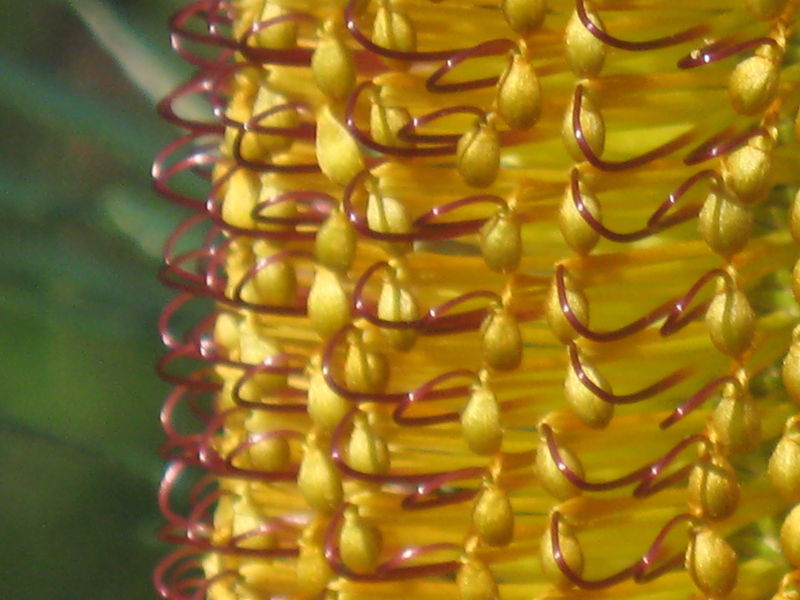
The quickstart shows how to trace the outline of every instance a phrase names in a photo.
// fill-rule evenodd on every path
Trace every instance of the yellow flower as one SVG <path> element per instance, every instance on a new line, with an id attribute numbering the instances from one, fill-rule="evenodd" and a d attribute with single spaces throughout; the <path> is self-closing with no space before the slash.
<path id="1" fill-rule="evenodd" d="M 168 243 L 163 279 L 183 293 L 166 309 L 161 326 L 169 351 L 159 367 L 175 387 L 163 410 L 171 463 L 161 488 L 166 538 L 184 545 L 156 569 L 156 584 L 163 597 L 244 600 L 272 598 L 527 600 L 536 598 L 797 599 L 800 561 L 800 508 L 785 514 L 800 497 L 800 423 L 791 400 L 800 401 L 800 337 L 790 275 L 800 234 L 800 203 L 790 201 L 798 179 L 798 147 L 793 129 L 800 89 L 792 45 L 796 1 L 624 0 L 613 2 L 522 0 L 197 0 L 173 18 L 173 44 L 200 72 L 160 106 L 165 117 L 189 131 L 156 159 L 156 184 L 170 199 L 195 211 Z M 171 317 L 195 297 L 214 300 L 213 314 L 181 336 L 169 332 Z M 213 107 L 207 122 L 179 116 L 183 98 L 203 95 Z M 211 182 L 207 200 L 196 200 L 175 186 L 190 171 Z M 184 233 L 206 227 L 199 250 L 185 249 Z M 193 488 L 185 511 L 171 492 L 178 482 Z M 177 427 L 190 410 L 201 424 L 192 434 Z M 172 363 L 187 358 L 204 363 L 195 373 Z"/>

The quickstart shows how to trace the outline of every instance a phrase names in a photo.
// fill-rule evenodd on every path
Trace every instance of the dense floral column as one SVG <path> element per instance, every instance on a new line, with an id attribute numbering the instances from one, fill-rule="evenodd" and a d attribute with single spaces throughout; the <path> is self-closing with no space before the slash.
<path id="1" fill-rule="evenodd" d="M 469 600 L 552 598 L 795 598 L 800 554 L 800 514 L 785 503 L 800 501 L 800 432 L 790 399 L 800 397 L 800 348 L 791 335 L 799 313 L 789 290 L 800 211 L 788 203 L 800 178 L 794 123 L 800 91 L 794 55 L 794 2 L 518 0 L 200 0 L 189 5 L 172 19 L 173 45 L 199 72 L 160 105 L 162 115 L 188 132 L 159 155 L 154 170 L 158 191 L 193 212 L 167 243 L 162 279 L 180 292 L 162 315 L 161 332 L 168 349 L 159 370 L 175 386 L 162 411 L 169 465 L 161 491 L 165 538 L 182 545 L 155 572 L 156 585 L 163 598 L 238 600 L 277 598 L 459 598 Z M 186 117 L 200 97 L 210 106 L 207 118 Z"/>

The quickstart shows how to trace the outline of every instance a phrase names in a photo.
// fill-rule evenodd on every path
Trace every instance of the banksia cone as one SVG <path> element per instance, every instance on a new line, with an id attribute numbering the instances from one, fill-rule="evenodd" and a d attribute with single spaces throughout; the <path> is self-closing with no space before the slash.
<path id="1" fill-rule="evenodd" d="M 800 501 L 800 424 L 791 400 L 800 401 L 800 341 L 791 272 L 800 235 L 800 205 L 791 199 L 798 181 L 797 108 L 800 92 L 793 40 L 796 1 L 596 2 L 585 0 L 198 0 L 173 17 L 172 45 L 199 73 L 160 105 L 162 115 L 188 132 L 161 153 L 154 168 L 157 187 L 168 199 L 193 211 L 167 244 L 162 279 L 180 292 L 162 315 L 161 332 L 168 349 L 159 370 L 175 386 L 162 411 L 169 465 L 161 491 L 165 538 L 182 545 L 155 570 L 156 585 L 163 598 L 230 600 L 278 598 L 457 598 L 472 600 L 551 598 L 798 598 L 800 519 L 790 503 Z M 171 330 L 197 298 L 214 304 L 180 335 Z M 189 97 L 201 97 L 212 107 L 206 120 L 182 115 Z M 195 199 L 189 180 L 194 174 L 206 189 Z M 190 414 L 199 427 L 183 429 Z"/>

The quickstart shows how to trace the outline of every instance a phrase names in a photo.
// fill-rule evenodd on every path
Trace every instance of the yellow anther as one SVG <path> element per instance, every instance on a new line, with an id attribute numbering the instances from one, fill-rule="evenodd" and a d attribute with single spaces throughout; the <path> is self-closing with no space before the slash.
<path id="1" fill-rule="evenodd" d="M 356 232 L 340 209 L 334 208 L 316 234 L 314 248 L 316 257 L 319 262 L 330 270 L 343 273 L 349 269 L 355 256 L 357 240 Z"/>
<path id="2" fill-rule="evenodd" d="M 383 391 L 388 381 L 389 370 L 387 362 L 384 356 L 368 349 L 360 335 L 352 335 L 348 346 L 344 368 L 345 381 L 348 388 L 356 392 L 369 393 L 378 393 Z"/>
<path id="3" fill-rule="evenodd" d="M 396 273 L 392 272 L 385 277 L 383 283 L 379 297 L 377 309 L 377 314 L 380 319 L 393 322 L 414 321 L 419 318 L 420 312 L 416 301 L 410 290 L 400 281 Z M 391 345 L 395 348 L 402 351 L 408 350 L 414 345 L 417 336 L 416 330 L 411 328 L 401 329 L 383 328 L 383 333 Z"/>
<path id="4" fill-rule="evenodd" d="M 325 513 L 330 513 L 338 507 L 342 500 L 342 486 L 341 477 L 339 472 L 326 450 L 322 448 L 318 439 L 314 434 L 310 434 L 304 445 L 304 454 L 300 464 L 297 481 L 299 490 L 306 501 L 314 510 Z"/>
<path id="5" fill-rule="evenodd" d="M 534 67 L 529 58 L 522 53 L 516 52 L 511 56 L 511 60 L 498 81 L 497 88 L 497 109 L 499 114 L 511 128 L 521 130 L 530 128 L 538 120 L 541 110 L 541 93 L 540 84 Z"/>
<path id="6" fill-rule="evenodd" d="M 579 120 L 584 139 L 593 153 L 597 156 L 602 155 L 605 144 L 605 126 L 602 114 L 590 96 L 585 91 L 582 98 Z M 570 103 L 562 123 L 562 140 L 569 154 L 575 161 L 580 162 L 585 161 L 585 156 L 578 143 L 573 126 L 573 115 L 574 99 Z"/>
<path id="7" fill-rule="evenodd" d="M 370 573 L 374 571 L 380 558 L 381 546 L 381 536 L 379 530 L 363 519 L 355 506 L 348 506 L 345 512 L 339 540 L 339 548 L 343 564 L 356 573 Z"/>
<path id="8" fill-rule="evenodd" d="M 568 185 L 565 191 L 558 216 L 558 222 L 561 233 L 566 242 L 574 252 L 583 255 L 589 254 L 598 242 L 599 234 L 586 220 L 576 206 L 575 199 L 573 198 L 572 185 Z M 601 211 L 599 203 L 591 190 L 585 183 L 579 182 L 580 198 L 585 210 L 597 221 L 602 223 Z"/>
<path id="9" fill-rule="evenodd" d="M 745 452 L 760 444 L 760 417 L 755 402 L 746 390 L 729 385 L 723 389 L 722 397 L 712 415 L 711 424 L 717 441 L 731 453 Z"/>
<path id="10" fill-rule="evenodd" d="M 308 391 L 308 411 L 309 415 L 316 425 L 325 431 L 332 431 L 341 421 L 350 408 L 349 402 L 337 394 L 330 388 L 317 364 L 311 368 Z"/>
<path id="11" fill-rule="evenodd" d="M 379 99 L 375 99 L 371 105 L 370 110 L 370 135 L 377 142 L 386 146 L 397 147 L 410 147 L 411 143 L 400 137 L 398 133 L 411 119 L 410 114 L 406 108 L 402 107 L 384 106 Z"/>
<path id="12" fill-rule="evenodd" d="M 287 150 L 294 140 L 289 136 L 260 133 L 245 135 L 242 141 L 242 155 L 247 156 L 253 156 L 257 157 L 263 154 L 275 153 Z M 253 104 L 252 113 L 254 117 L 262 114 L 272 108 L 286 104 L 288 100 L 285 96 L 272 90 L 263 83 L 259 88 Z M 297 112 L 293 107 L 277 111 L 270 115 L 259 119 L 257 123 L 262 127 L 291 128 L 296 127 L 299 121 Z"/>
<path id="13" fill-rule="evenodd" d="M 545 18 L 547 10 L 547 5 L 546 0 L 501 0 L 501 7 L 505 18 L 511 29 L 521 35 L 526 36 L 542 25 Z"/>
<path id="14" fill-rule="evenodd" d="M 784 555 L 791 564 L 796 568 L 800 568 L 800 505 L 796 505 L 790 512 L 785 519 L 781 529 L 780 535 L 781 545 Z"/>
<path id="15" fill-rule="evenodd" d="M 257 201 L 262 205 L 258 208 L 257 215 L 259 219 L 272 218 L 280 218 L 287 219 L 297 217 L 297 207 L 295 202 L 289 200 L 276 203 L 267 204 L 273 199 L 281 195 L 285 190 L 284 184 L 274 181 L 274 175 L 266 173 L 261 176 L 261 186 Z M 291 228 L 291 225 L 267 223 L 259 220 L 254 228 L 264 230 L 286 230 Z"/>
<path id="16" fill-rule="evenodd" d="M 545 316 L 552 333 L 563 343 L 567 343 L 575 339 L 578 335 L 573 326 L 565 316 L 559 298 L 557 286 L 554 282 L 549 291 L 545 308 Z M 588 301 L 571 276 L 565 274 L 564 278 L 565 282 L 564 291 L 571 314 L 581 323 L 587 326 L 589 319 L 589 306 Z"/>
<path id="17" fill-rule="evenodd" d="M 315 82 L 321 91 L 330 98 L 336 100 L 342 100 L 348 97 L 354 88 L 356 80 L 356 71 L 352 53 L 344 41 L 345 36 L 341 34 L 333 21 L 327 21 L 324 25 L 311 61 L 311 67 Z"/>
<path id="18" fill-rule="evenodd" d="M 692 532 L 685 559 L 686 568 L 698 588 L 706 595 L 713 598 L 721 598 L 729 594 L 736 584 L 738 569 L 736 553 L 726 541 L 718 533 L 706 527 L 701 527 Z"/>
<path id="19" fill-rule="evenodd" d="M 514 513 L 507 493 L 494 482 L 485 482 L 473 509 L 473 524 L 478 535 L 485 544 L 492 546 L 507 546 L 513 538 L 514 522 Z"/>
<path id="20" fill-rule="evenodd" d="M 347 185 L 365 166 L 358 145 L 344 125 L 333 114 L 330 107 L 326 105 L 320 111 L 317 117 L 316 146 L 316 154 L 320 169 L 332 181 L 342 186 Z"/>
<path id="21" fill-rule="evenodd" d="M 498 590 L 496 581 L 492 573 L 486 564 L 476 556 L 468 555 L 461 559 L 461 566 L 456 577 L 456 582 L 459 595 L 459 600 L 498 600 Z"/>
<path id="22" fill-rule="evenodd" d="M 604 43 L 596 38 L 583 24 L 577 12 L 573 12 L 565 31 L 565 39 L 567 59 L 571 69 L 578 77 L 585 78 L 593 77 L 599 74 L 603 67 L 606 54 L 606 47 Z M 595 12 L 587 8 L 586 12 L 589 19 L 598 29 L 605 30 L 602 22 Z"/>
<path id="23" fill-rule="evenodd" d="M 482 254 L 487 265 L 494 271 L 503 272 L 513 271 L 517 268 L 522 254 L 522 243 L 520 225 L 515 213 L 510 210 L 503 208 L 493 215 L 482 227 L 480 233 L 480 245 Z"/>
<path id="24" fill-rule="evenodd" d="M 291 452 L 289 443 L 285 437 L 270 437 L 253 444 L 246 452 L 249 459 L 249 467 L 266 472 L 272 472 L 284 469 L 289 463 Z M 252 434 L 267 433 L 275 428 L 273 416 L 263 411 L 252 411 L 245 422 L 245 428 Z"/>
<path id="25" fill-rule="evenodd" d="M 536 451 L 534 466 L 535 474 L 545 490 L 551 495 L 559 500 L 566 500 L 581 494 L 580 489 L 573 485 L 560 470 L 549 450 L 547 441 L 542 437 Z M 573 452 L 563 445 L 558 444 L 558 453 L 561 459 L 568 469 L 579 477 L 583 477 L 583 469 L 579 459 Z"/>
<path id="26" fill-rule="evenodd" d="M 579 576 L 583 574 L 584 560 L 580 545 L 572 527 L 562 517 L 558 524 L 558 540 L 562 558 L 572 572 Z M 564 575 L 555 559 L 549 522 L 545 527 L 539 546 L 539 556 L 542 570 L 546 578 L 554 585 L 560 588 L 567 588 L 572 586 L 571 581 Z"/>
<path id="27" fill-rule="evenodd" d="M 576 370 L 568 366 L 564 386 L 564 392 L 567 403 L 583 423 L 592 428 L 602 429 L 609 423 L 614 413 L 614 405 L 604 400 L 582 383 L 577 374 Z M 582 368 L 586 377 L 605 392 L 611 393 L 612 388 L 605 378 L 592 366 L 583 359 Z"/>
<path id="28" fill-rule="evenodd" d="M 347 447 L 347 462 L 350 467 L 358 471 L 370 474 L 385 474 L 390 468 L 390 454 L 385 440 L 377 432 L 366 414 L 360 412 L 354 418 L 353 427 Z"/>
<path id="29" fill-rule="evenodd" d="M 413 24 L 407 15 L 382 5 L 376 13 L 372 33 L 372 41 L 379 46 L 392 50 L 402 52 L 413 52 L 416 48 L 416 32 Z"/>
<path id="30" fill-rule="evenodd" d="M 411 222 L 406 208 L 401 201 L 393 197 L 383 195 L 375 184 L 370 190 L 367 205 L 366 216 L 369 227 L 376 232 L 387 234 L 404 234 L 412 232 Z M 411 245 L 403 242 L 390 242 L 385 245 L 389 250 L 399 254 L 407 250 Z"/>
<path id="31" fill-rule="evenodd" d="M 277 537 L 273 531 L 264 530 L 265 520 L 251 501 L 245 498 L 238 498 L 233 505 L 232 537 L 242 537 L 235 542 L 238 547 L 254 550 L 266 550 L 276 547 Z"/>
<path id="32" fill-rule="evenodd" d="M 750 347 L 755 329 L 755 316 L 746 295 L 738 289 L 726 289 L 717 293 L 710 304 L 706 314 L 706 324 L 712 341 L 719 351 L 733 357 L 738 357 Z"/>
<path id="33" fill-rule="evenodd" d="M 499 169 L 501 146 L 498 134 L 491 119 L 478 119 L 469 130 L 462 135 L 457 144 L 457 168 L 464 181 L 470 186 L 480 188 L 489 186 L 495 181 Z"/>
<path id="34" fill-rule="evenodd" d="M 777 444 L 769 462 L 768 471 L 769 476 L 774 486 L 788 502 L 800 502 L 800 431 L 796 427 L 794 418 L 791 418 L 787 424 L 782 437 Z"/>
<path id="35" fill-rule="evenodd" d="M 775 18 L 784 10 L 787 0 L 744 0 L 744 4 L 753 16 L 760 20 L 770 20 Z"/>
<path id="36" fill-rule="evenodd" d="M 742 250 L 746 245 L 750 237 L 753 220 L 752 212 L 749 207 L 741 203 L 723 187 L 710 191 L 704 203 L 698 218 L 698 229 L 701 236 L 712 250 L 723 256 L 728 257 Z"/>
<path id="37" fill-rule="evenodd" d="M 733 514 L 737 507 L 739 499 L 739 486 L 735 471 L 724 457 L 718 454 L 701 457 L 691 472 L 688 485 L 688 503 L 698 515 L 711 520 L 724 519 Z"/>
<path id="38" fill-rule="evenodd" d="M 522 359 L 523 349 L 522 337 L 519 326 L 515 318 L 505 307 L 500 306 L 491 310 L 482 324 L 481 329 L 482 352 L 485 363 L 496 370 L 512 370 L 518 367 Z"/>
<path id="39" fill-rule="evenodd" d="M 243 322 L 240 326 L 240 353 L 241 361 L 249 365 L 256 366 L 281 354 L 281 350 L 278 344 L 257 334 L 247 323 Z M 257 400 L 261 395 L 272 392 L 283 387 L 286 381 L 286 376 L 280 373 L 258 372 L 250 377 L 241 387 L 242 396 L 250 400 Z"/>
<path id="40" fill-rule="evenodd" d="M 800 190 L 798 190 L 793 199 L 790 213 L 789 222 L 790 230 L 793 238 L 796 243 L 800 244 Z"/>
<path id="41" fill-rule="evenodd" d="M 299 555 L 297 561 L 297 583 L 299 591 L 309 597 L 315 597 L 322 593 L 333 576 L 333 572 L 325 557 L 323 543 L 317 527 L 313 524 L 306 527 L 298 544 L 299 548 Z"/>
<path id="42" fill-rule="evenodd" d="M 750 115 L 761 112 L 769 105 L 778 89 L 779 75 L 779 68 L 775 61 L 761 56 L 754 56 L 744 60 L 738 64 L 731 74 L 728 88 L 732 106 L 739 114 Z"/>
<path id="43" fill-rule="evenodd" d="M 790 398 L 796 402 L 800 403 L 800 325 L 794 329 L 792 336 L 792 341 L 782 366 L 782 378 L 784 386 Z"/>
<path id="44" fill-rule="evenodd" d="M 263 261 L 264 265 L 258 270 L 253 278 L 253 283 L 257 292 L 259 304 L 284 306 L 295 304 L 297 289 L 297 280 L 294 267 L 288 259 L 282 259 L 269 261 L 268 259 L 281 249 L 264 240 L 257 240 L 253 245 L 253 250 L 257 261 Z"/>
<path id="45" fill-rule="evenodd" d="M 216 317 L 213 336 L 216 343 L 222 346 L 228 353 L 234 361 L 239 357 L 240 335 L 240 324 L 237 316 L 229 312 L 220 312 Z"/>
<path id="46" fill-rule="evenodd" d="M 768 190 L 771 184 L 770 180 L 772 165 L 772 142 L 762 135 L 752 139 L 746 144 L 730 153 L 723 161 L 723 176 L 726 184 L 733 193 L 743 202 L 749 203 L 760 199 Z"/>
<path id="47" fill-rule="evenodd" d="M 228 181 L 221 209 L 222 218 L 227 224 L 244 229 L 250 229 L 255 228 L 252 212 L 259 198 L 260 186 L 258 176 L 251 171 L 243 169 L 236 170 Z"/>
<path id="48" fill-rule="evenodd" d="M 480 384 L 472 387 L 469 398 L 461 414 L 462 434 L 471 451 L 477 454 L 486 455 L 493 454 L 499 450 L 502 442 L 503 432 L 500 420 L 500 411 L 497 400 L 493 392 L 486 385 Z"/>
<path id="49" fill-rule="evenodd" d="M 297 22 L 293 20 L 287 20 L 262 29 L 255 35 L 255 39 L 258 45 L 265 48 L 280 49 L 288 49 L 296 46 L 297 36 Z M 279 3 L 268 0 L 264 5 L 260 15 L 258 17 L 259 22 L 267 21 L 287 14 L 287 11 Z"/>
<path id="50" fill-rule="evenodd" d="M 341 276 L 335 272 L 319 265 L 316 270 L 315 276 L 309 292 L 307 303 L 308 314 L 314 329 L 323 339 L 332 335 L 350 322 L 350 301 L 344 288 Z"/>

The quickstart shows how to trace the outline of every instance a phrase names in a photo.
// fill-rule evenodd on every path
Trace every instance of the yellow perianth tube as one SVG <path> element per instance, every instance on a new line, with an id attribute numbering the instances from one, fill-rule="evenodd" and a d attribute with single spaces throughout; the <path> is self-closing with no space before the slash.
<path id="1" fill-rule="evenodd" d="M 155 173 L 164 193 L 197 213 L 179 233 L 208 223 L 201 249 L 178 255 L 177 235 L 168 247 L 165 280 L 184 292 L 165 314 L 194 297 L 212 298 L 215 312 L 179 340 L 164 332 L 170 352 L 161 366 L 187 355 L 206 364 L 193 375 L 166 375 L 176 385 L 164 415 L 173 459 L 162 490 L 168 538 L 185 546 L 161 564 L 155 577 L 162 597 L 177 599 L 497 600 L 616 599 L 799 600 L 800 573 L 800 484 L 800 355 L 799 308 L 800 268 L 792 275 L 800 233 L 800 154 L 795 123 L 800 95 L 794 0 L 200 0 L 172 20 L 174 45 L 201 69 L 192 82 L 162 103 L 163 114 L 190 133 L 166 153 L 183 152 L 185 160 L 170 170 L 159 160 Z M 190 169 L 204 177 L 211 192 L 195 204 L 165 182 Z M 179 117 L 180 99 L 194 93 L 211 100 L 213 117 L 203 123 Z M 191 506 L 180 515 L 170 491 L 183 477 L 196 483 Z M 203 422 L 195 434 L 180 433 L 171 421 L 191 406 Z"/>

